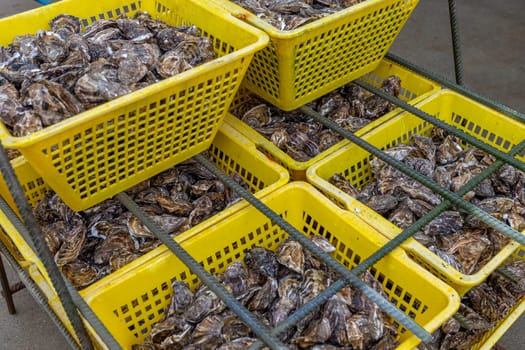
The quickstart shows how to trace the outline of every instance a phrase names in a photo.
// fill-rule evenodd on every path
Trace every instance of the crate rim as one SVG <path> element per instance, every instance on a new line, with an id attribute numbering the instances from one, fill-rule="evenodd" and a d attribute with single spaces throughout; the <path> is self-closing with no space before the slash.
<path id="1" fill-rule="evenodd" d="M 236 4 L 228 0 L 212 0 L 224 8 L 230 10 L 233 16 L 242 20 L 266 32 L 273 38 L 284 40 L 286 40 L 298 38 L 306 32 L 312 32 L 319 31 L 319 23 L 327 24 L 345 17 L 354 12 L 365 10 L 389 0 L 367 0 L 323 17 L 299 27 L 288 31 L 280 30 L 267 22 L 261 19 L 251 12 Z M 419 2 L 419 0 L 401 0 L 404 2 Z"/>
<path id="2" fill-rule="evenodd" d="M 29 135 L 20 137 L 13 136 L 7 129 L 4 123 L 0 123 L 0 138 L 6 148 L 19 148 L 24 147 L 28 144 L 32 144 L 56 135 L 75 127 L 81 125 L 91 122 L 103 115 L 130 104 L 135 103 L 138 97 L 147 97 L 163 91 L 168 87 L 176 83 L 181 84 L 193 78 L 196 70 L 199 70 L 200 74 L 205 74 L 214 70 L 226 63 L 233 57 L 240 56 L 244 57 L 262 49 L 268 45 L 269 41 L 269 36 L 261 30 L 249 25 L 237 18 L 216 3 L 209 2 L 207 6 L 236 22 L 251 35 L 258 38 L 256 41 L 229 54 L 222 56 L 178 74 L 119 97 L 74 115 L 57 123 L 44 128 Z M 36 8 L 27 11 L 0 19 L 0 23 L 9 21 L 16 17 L 24 16 L 26 14 L 37 13 L 41 13 L 41 8 Z M 62 0 L 46 6 L 52 8 L 56 7 L 60 8 L 62 3 L 73 3 L 77 0 Z M 143 1 L 158 1 L 156 0 L 140 0 Z"/>

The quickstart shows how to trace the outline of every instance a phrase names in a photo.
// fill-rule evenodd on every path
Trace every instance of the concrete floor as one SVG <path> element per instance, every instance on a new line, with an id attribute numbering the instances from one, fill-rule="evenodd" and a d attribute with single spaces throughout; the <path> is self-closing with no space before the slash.
<path id="1" fill-rule="evenodd" d="M 525 112 L 525 95 L 522 84 L 525 77 L 525 67 L 523 59 L 525 52 L 525 22 L 523 18 L 525 3 L 521 0 L 509 0 L 497 2 L 490 0 L 462 0 L 457 3 L 458 16 L 460 23 L 465 85 L 477 92 L 521 112 Z M 421 0 L 416 10 L 391 49 L 392 52 L 424 67 L 452 79 L 454 75 L 447 0 Z M 0 350 L 27 350 L 31 349 L 46 350 L 64 350 L 70 348 L 52 323 L 25 289 L 14 296 L 18 314 L 10 316 L 5 305 L 0 299 Z M 525 329 L 525 317 L 521 317 L 500 341 L 500 345 L 509 350 L 520 350 L 525 348 L 520 335 Z M 39 6 L 34 0 L 0 0 L 0 18 Z M 13 283 L 18 278 L 9 270 Z"/>

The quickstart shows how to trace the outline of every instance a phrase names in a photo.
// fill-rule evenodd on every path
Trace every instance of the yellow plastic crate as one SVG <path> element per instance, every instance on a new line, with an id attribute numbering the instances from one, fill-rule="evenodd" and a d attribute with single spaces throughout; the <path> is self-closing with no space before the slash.
<path id="1" fill-rule="evenodd" d="M 290 111 L 297 108 L 375 69 L 388 50 L 417 4 L 419 0 L 368 0 L 290 31 L 281 31 L 239 6 L 227 0 L 213 0 L 226 8 L 237 17 L 256 27 L 261 29 L 269 35 L 270 43 L 266 48 L 256 53 L 242 85 L 282 110 Z"/>
<path id="2" fill-rule="evenodd" d="M 33 263 L 24 259 L 24 257 L 13 240 L 11 238 L 4 230 L 10 229 L 10 226 L 5 228 L 3 224 L 0 233 L 0 239 L 4 245 L 15 259 L 20 268 L 26 271 L 48 300 L 48 303 L 51 308 L 63 323 L 67 330 L 72 334 L 74 334 L 74 330 L 70 322 L 65 320 L 68 320 L 67 315 L 54 288 L 51 287 L 49 280 L 44 277 L 37 266 Z M 28 252 L 29 247 L 23 241 L 23 248 L 24 254 Z M 2 223 L 5 217 L 2 211 L 0 215 Z M 17 242 L 19 237 L 21 238 L 17 231 Z M 31 250 L 31 254 L 34 255 Z"/>
<path id="3" fill-rule="evenodd" d="M 229 174 L 235 173 L 246 182 L 250 190 L 257 197 L 265 196 L 288 182 L 289 176 L 285 169 L 273 162 L 268 162 L 266 156 L 260 153 L 251 142 L 230 127 L 224 124 L 220 129 L 209 150 L 212 160 L 220 169 Z M 35 269 L 41 271 L 38 275 L 33 271 L 34 276 L 44 276 L 43 280 L 37 277 L 35 281 L 41 288 L 49 290 L 52 284 L 47 274 L 42 263 L 31 248 L 26 243 L 20 233 L 10 222 L 4 212 L 0 210 L 0 226 L 8 242 L 19 251 L 18 256 L 20 260 L 35 265 Z M 39 175 L 22 156 L 12 161 L 13 167 L 31 205 L 34 206 L 50 189 Z M 223 220 L 249 203 L 243 200 L 236 203 L 198 225 L 176 237 L 177 240 L 183 240 L 185 236 L 190 235 L 202 225 L 208 223 L 212 224 Z M 11 207 L 16 208 L 4 180 L 0 177 L 0 194 L 4 197 Z M 162 247 L 159 247 L 145 255 L 155 255 L 162 251 Z"/>
<path id="4" fill-rule="evenodd" d="M 419 75 L 387 59 L 383 59 L 375 70 L 360 78 L 373 86 L 380 87 L 383 81 L 391 75 L 398 75 L 401 79 L 401 89 L 399 98 L 411 104 L 414 104 L 423 100 L 440 90 L 441 88 L 438 84 Z M 306 180 L 306 169 L 333 152 L 350 142 L 346 140 L 342 140 L 335 144 L 318 155 L 304 162 L 300 162 L 295 160 L 258 132 L 239 119 L 227 114 L 226 122 L 232 125 L 256 143 L 259 149 L 287 169 L 292 180 Z M 370 123 L 355 133 L 357 136 L 362 135 L 378 126 L 403 111 L 401 108 L 397 108 L 392 111 Z M 232 103 L 232 109 L 241 103 L 246 97 L 246 91 L 242 87 Z"/>
<path id="5" fill-rule="evenodd" d="M 149 334 L 152 324 L 164 317 L 164 309 L 170 302 L 172 295 L 171 283 L 174 279 L 185 281 L 193 288 L 199 283 L 198 278 L 177 258 L 168 250 L 152 259 L 138 261 L 83 290 L 81 294 L 123 348 L 129 349 L 132 344 L 140 342 Z M 388 240 L 353 214 L 343 211 L 325 198 L 309 184 L 302 182 L 293 182 L 264 197 L 263 202 L 279 214 L 297 229 L 307 235 L 317 234 L 326 237 L 336 248 L 334 258 L 351 268 L 385 244 Z M 430 332 L 438 328 L 440 324 L 453 315 L 459 307 L 459 297 L 454 290 L 409 259 L 401 249 L 396 249 L 375 265 L 370 271 L 379 280 L 392 303 Z M 235 260 L 242 260 L 246 251 L 255 246 L 262 246 L 274 250 L 288 235 L 254 207 L 247 207 L 223 221 L 203 228 L 180 244 L 210 273 L 221 272 Z M 400 333 L 400 346 L 396 349 L 412 349 L 419 343 L 419 339 L 394 321 L 394 325 Z"/>
<path id="6" fill-rule="evenodd" d="M 513 307 L 507 316 L 501 320 L 488 332 L 484 336 L 471 350 L 491 350 L 498 341 L 522 314 L 525 310 L 525 296 Z M 517 260 L 525 260 L 525 246 L 520 246 L 508 259 L 505 263 L 511 263 Z"/>
<path id="7" fill-rule="evenodd" d="M 153 17 L 172 25 L 194 25 L 213 41 L 213 45 L 219 58 L 207 63 L 84 112 L 42 130 L 23 137 L 12 137 L 2 123 L 0 129 L 3 145 L 8 148 L 18 149 L 45 180 L 48 185 L 74 210 L 82 210 L 94 205 L 208 148 L 219 128 L 255 52 L 268 44 L 268 37 L 262 32 L 240 21 L 215 4 L 196 0 L 113 0 L 90 2 L 74 0 L 65 0 L 0 20 L 1 44 L 6 45 L 17 35 L 36 32 L 40 29 L 48 28 L 48 22 L 57 15 L 65 13 L 80 17 L 84 26 L 102 18 L 113 19 L 122 14 L 132 15 L 138 11 L 148 11 Z"/>
<path id="8" fill-rule="evenodd" d="M 507 152 L 514 146 L 522 141 L 525 134 L 525 124 L 505 116 L 457 93 L 447 90 L 443 90 L 416 106 L 420 109 L 502 151 Z M 329 183 L 328 179 L 335 174 L 341 174 L 358 188 L 372 181 L 373 177 L 369 163 L 373 156 L 355 144 L 351 144 L 340 149 L 308 169 L 307 180 L 342 207 L 354 212 L 389 238 L 396 237 L 402 230 L 374 211 Z M 519 244 L 513 241 L 506 246 L 475 274 L 470 275 L 462 274 L 414 239 L 410 238 L 402 245 L 413 259 L 455 288 L 462 296 L 471 288 L 479 284 L 512 254 Z M 433 125 L 409 113 L 405 112 L 390 120 L 380 127 L 375 129 L 362 138 L 379 149 L 386 149 L 401 143 L 407 143 L 414 134 L 428 135 Z M 521 154 L 518 159 L 525 160 L 525 155 Z"/>

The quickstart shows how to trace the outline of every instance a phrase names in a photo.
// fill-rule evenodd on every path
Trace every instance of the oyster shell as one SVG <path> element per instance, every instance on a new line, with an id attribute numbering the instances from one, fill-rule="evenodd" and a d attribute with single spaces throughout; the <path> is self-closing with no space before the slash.
<path id="1" fill-rule="evenodd" d="M 316 156 L 342 139 L 340 135 L 325 127 L 320 123 L 297 111 L 284 112 L 251 94 L 245 91 L 232 113 L 238 118 L 260 133 L 296 161 L 305 162 Z M 360 129 L 388 111 L 390 107 L 372 111 L 367 109 L 365 99 L 370 98 L 369 107 L 385 102 L 381 99 L 370 99 L 375 96 L 367 97 L 358 86 L 350 83 L 326 95 L 311 103 L 311 107 L 315 109 L 341 126 L 353 132 Z M 401 81 L 397 77 L 392 76 L 385 79 L 382 89 L 389 93 L 395 94 L 400 91 L 392 86 Z M 364 117 L 368 112 L 368 118 Z"/>
<path id="2" fill-rule="evenodd" d="M 248 337 L 252 332 L 250 328 L 245 324 L 235 315 L 232 315 L 224 317 L 223 324 L 221 331 L 221 337 L 224 342 L 230 342 L 236 339 L 241 338 Z"/>
<path id="3" fill-rule="evenodd" d="M 172 284 L 173 292 L 173 296 L 170 304 L 168 308 L 167 316 L 178 315 L 184 314 L 191 304 L 192 304 L 194 296 L 193 292 L 189 289 L 188 285 L 184 282 L 178 281 L 174 281 Z"/>
<path id="4" fill-rule="evenodd" d="M 221 316 L 215 315 L 208 316 L 198 324 L 196 325 L 194 330 L 191 336 L 192 340 L 192 346 L 198 349 L 209 350 L 213 350 L 217 348 L 222 342 L 221 332 L 224 324 L 224 320 Z"/>
<path id="5" fill-rule="evenodd" d="M 287 318 L 298 306 L 300 298 L 300 280 L 292 275 L 289 275 L 279 280 L 278 294 L 279 298 L 270 309 L 270 322 L 272 326 L 276 326 Z"/>
<path id="6" fill-rule="evenodd" d="M 50 31 L 38 31 L 35 42 L 39 52 L 39 56 L 45 63 L 58 64 L 64 60 L 68 55 L 68 47 L 66 44 L 66 42 L 60 35 Z"/>
<path id="7" fill-rule="evenodd" d="M 193 302 L 184 314 L 186 319 L 189 322 L 196 323 L 201 321 L 198 319 L 201 319 L 209 314 L 219 314 L 224 311 L 225 307 L 224 302 L 217 297 L 207 286 L 201 285 L 195 293 Z M 231 291 L 228 285 L 223 286 L 230 292 Z"/>
<path id="8" fill-rule="evenodd" d="M 289 269 L 302 275 L 304 273 L 304 269 L 305 259 L 302 246 L 298 241 L 292 240 L 290 239 L 285 242 L 279 246 L 276 252 L 276 260 L 282 265 Z"/>
<path id="9" fill-rule="evenodd" d="M 238 296 L 246 292 L 248 287 L 247 282 L 247 273 L 242 262 L 240 261 L 235 261 L 226 269 L 223 275 L 223 283 L 230 286 L 233 295 Z"/>
<path id="10" fill-rule="evenodd" d="M 61 267 L 61 270 L 65 277 L 72 283 L 74 287 L 78 289 L 82 289 L 88 286 L 94 282 L 99 278 L 99 271 L 92 265 L 88 263 L 84 262 L 80 260 L 76 260 L 66 264 Z"/>
<path id="11" fill-rule="evenodd" d="M 66 38 L 74 34 L 80 33 L 81 29 L 81 24 L 80 19 L 74 16 L 69 15 L 65 14 L 60 14 L 52 19 L 49 24 L 51 31 L 55 32 L 61 36 L 61 37 Z"/>
<path id="12" fill-rule="evenodd" d="M 270 277 L 268 277 L 262 287 L 257 291 L 248 305 L 248 309 L 252 311 L 255 310 L 263 311 L 267 309 L 271 304 L 277 296 L 278 284 L 277 279 Z"/>
<path id="13" fill-rule="evenodd" d="M 456 233 L 462 229 L 464 223 L 463 218 L 459 212 L 455 211 L 445 211 L 425 226 L 424 233 L 428 235 L 443 235 Z"/>

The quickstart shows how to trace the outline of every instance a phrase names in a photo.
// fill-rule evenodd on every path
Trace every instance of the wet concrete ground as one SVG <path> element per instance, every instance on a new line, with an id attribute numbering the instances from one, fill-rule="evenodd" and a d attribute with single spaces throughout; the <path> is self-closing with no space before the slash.
<path id="1" fill-rule="evenodd" d="M 523 57 L 525 56 L 525 23 L 523 16 L 525 5 L 521 0 L 492 1 L 488 0 L 464 0 L 456 2 L 460 28 L 464 67 L 464 84 L 473 90 L 525 114 L 525 93 L 523 87 L 525 76 L 525 66 Z M 448 2 L 444 0 L 421 0 L 417 8 L 390 51 L 419 65 L 449 78 L 454 79 L 454 69 L 448 17 Z M 50 320 L 25 289 L 15 294 L 17 314 L 9 316 L 4 302 L 0 298 L 0 350 L 64 350 L 69 348 L 66 342 Z M 521 317 L 499 342 L 507 350 L 520 350 L 524 348 L 521 335 L 525 329 L 525 317 Z M 30 0 L 0 0 L 0 18 L 40 6 L 37 2 Z M 8 269 L 13 283 L 19 279 Z"/>

